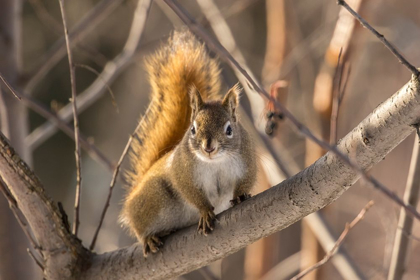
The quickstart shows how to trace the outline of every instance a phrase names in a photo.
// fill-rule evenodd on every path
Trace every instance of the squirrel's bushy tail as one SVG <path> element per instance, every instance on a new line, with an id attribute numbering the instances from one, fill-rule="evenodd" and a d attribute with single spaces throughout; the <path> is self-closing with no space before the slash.
<path id="1" fill-rule="evenodd" d="M 146 60 L 146 69 L 149 74 L 149 79 L 151 87 L 151 102 L 145 114 L 141 120 L 141 125 L 132 145 L 131 165 L 133 169 L 128 177 L 131 186 L 138 184 L 145 173 L 159 158 L 172 149 L 179 143 L 189 126 L 191 114 L 189 92 L 191 85 L 195 85 L 201 94 L 204 100 L 219 94 L 220 84 L 219 76 L 220 72 L 217 61 L 206 54 L 205 46 L 201 43 L 188 31 L 174 32 L 174 33 L 167 43 Z"/>

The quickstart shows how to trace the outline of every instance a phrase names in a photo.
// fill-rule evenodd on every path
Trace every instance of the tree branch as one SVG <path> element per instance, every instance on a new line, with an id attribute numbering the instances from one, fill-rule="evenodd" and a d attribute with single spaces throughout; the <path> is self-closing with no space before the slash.
<path id="1" fill-rule="evenodd" d="M 350 223 L 346 223 L 345 229 L 344 230 L 331 250 L 325 255 L 323 259 L 314 265 L 294 276 L 291 280 L 296 280 L 301 279 L 311 272 L 317 269 L 326 263 L 335 255 L 348 234 L 353 227 L 364 218 L 364 216 L 366 213 L 374 203 L 373 201 L 369 201 L 369 202 L 362 210 L 354 220 Z"/>
<path id="2" fill-rule="evenodd" d="M 84 272 L 81 279 L 111 279 L 115 278 L 126 279 L 165 279 L 185 273 L 231 254 L 261 238 L 283 229 L 298 221 L 309 214 L 318 210 L 333 202 L 360 178 L 360 173 L 357 172 L 334 153 L 329 152 L 312 165 L 289 179 L 223 213 L 218 216 L 219 222 L 212 234 L 206 237 L 197 234 L 195 226 L 181 230 L 165 238 L 165 244 L 161 252 L 143 259 L 141 246 L 138 244 L 94 257 L 90 268 Z M 388 153 L 414 131 L 412 124 L 420 121 L 420 84 L 414 76 L 403 88 L 379 106 L 338 144 L 338 149 L 355 160 L 363 170 L 367 170 L 383 159 Z M 369 136 L 370 142 L 363 141 L 365 134 Z"/>
<path id="3" fill-rule="evenodd" d="M 74 213 L 73 229 L 73 233 L 77 236 L 79 224 L 79 211 L 80 207 L 81 185 L 82 181 L 81 172 L 81 154 L 79 140 L 79 135 L 78 114 L 76 102 L 76 97 L 77 95 L 76 90 L 75 67 L 73 62 L 68 31 L 65 11 L 64 4 L 64 0 L 59 0 L 60 7 L 62 19 L 64 30 L 64 35 L 66 43 L 70 72 L 71 92 L 71 101 L 73 114 L 75 142 L 75 149 L 76 171 L 77 179 L 75 200 Z"/>
<path id="4" fill-rule="evenodd" d="M 45 263 L 45 269 L 44 274 L 47 279 L 72 279 L 73 274 L 78 276 L 84 265 L 88 265 L 90 256 L 87 250 L 83 248 L 79 240 L 70 234 L 65 228 L 62 223 L 61 217 L 56 206 L 47 196 L 39 180 L 28 167 L 20 158 L 9 144 L 4 136 L 0 132 L 0 178 L 6 185 L 15 199 L 18 206 L 30 226 L 43 254 Z"/>
<path id="5" fill-rule="evenodd" d="M 394 244 L 388 277 L 388 280 L 398 279 L 402 279 L 405 271 L 406 264 L 406 260 L 408 256 L 409 238 L 406 234 L 411 235 L 413 226 L 413 218 L 407 214 L 405 210 L 401 209 L 398 225 L 396 232 Z M 404 195 L 404 201 L 408 204 L 416 208 L 418 203 L 420 187 L 420 157 L 419 136 L 418 134 L 415 138 L 409 172 Z"/>
<path id="6" fill-rule="evenodd" d="M 52 112 L 41 103 L 25 94 L 20 93 L 10 86 L 9 89 L 12 93 L 20 98 L 24 104 L 35 112 L 52 122 L 56 126 L 60 129 L 67 135 L 74 140 L 74 132 L 72 128 L 63 120 L 58 116 Z M 79 132 L 79 140 L 82 146 L 91 157 L 101 163 L 110 170 L 114 170 L 114 165 L 97 147 L 87 141 L 85 137 Z M 5 79 L 0 71 L 0 76 L 1 80 L 5 81 Z"/>
<path id="7" fill-rule="evenodd" d="M 121 4 L 122 0 L 103 0 L 98 4 L 70 30 L 69 36 L 72 46 L 82 40 L 104 19 Z M 33 89 L 38 83 L 66 54 L 66 44 L 64 36 L 59 39 L 43 57 L 39 63 L 33 67 L 33 69 L 27 76 L 31 77 L 25 82 L 24 91 L 31 93 Z"/>
<path id="8" fill-rule="evenodd" d="M 143 31 L 143 25 L 141 21 L 133 19 L 129 34 L 126 42 L 123 51 L 112 60 L 107 63 L 100 75 L 91 85 L 77 96 L 76 101 L 77 102 L 79 111 L 82 112 L 99 99 L 105 91 L 107 86 L 113 82 L 133 61 L 133 57 L 137 54 L 140 45 L 140 41 Z M 44 142 L 58 130 L 52 121 L 45 123 L 34 130 L 26 139 L 26 144 L 34 149 Z M 71 104 L 66 104 L 57 114 L 59 118 L 67 122 L 72 119 L 72 108 Z"/>
<path id="9" fill-rule="evenodd" d="M 408 60 L 399 52 L 397 50 L 385 37 L 385 36 L 381 34 L 377 31 L 367 22 L 355 11 L 343 0 L 337 0 L 337 4 L 343 7 L 359 21 L 361 25 L 367 29 L 379 39 L 385 46 L 399 61 L 402 64 L 410 71 L 411 71 L 414 76 L 418 77 L 420 76 L 420 72 L 418 69 L 408 62 Z"/>

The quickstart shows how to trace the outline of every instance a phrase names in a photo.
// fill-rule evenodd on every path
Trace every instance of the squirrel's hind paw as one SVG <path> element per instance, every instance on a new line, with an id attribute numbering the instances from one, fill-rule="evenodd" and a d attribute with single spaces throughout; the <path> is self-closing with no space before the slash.
<path id="1" fill-rule="evenodd" d="M 198 226 L 197 230 L 200 234 L 204 234 L 206 237 L 214 228 L 214 223 L 216 219 L 216 217 L 213 211 L 211 210 L 201 215 Z"/>
<path id="2" fill-rule="evenodd" d="M 244 193 L 244 194 L 238 196 L 231 200 L 230 201 L 231 205 L 233 206 L 237 205 L 246 200 L 252 197 L 250 196 L 252 195 L 248 194 Z"/>
<path id="3" fill-rule="evenodd" d="M 146 256 L 151 252 L 156 254 L 163 245 L 163 243 L 160 238 L 155 235 L 150 235 L 152 236 L 145 237 L 143 241 L 143 253 L 144 257 L 148 257 Z"/>

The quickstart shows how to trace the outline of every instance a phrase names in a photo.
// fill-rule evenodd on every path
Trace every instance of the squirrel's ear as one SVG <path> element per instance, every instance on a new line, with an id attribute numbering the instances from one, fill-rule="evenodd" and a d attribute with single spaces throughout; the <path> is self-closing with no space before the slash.
<path id="1" fill-rule="evenodd" d="M 192 121 L 195 117 L 195 116 L 199 110 L 200 110 L 203 105 L 204 102 L 203 101 L 200 93 L 197 88 L 193 85 L 192 87 L 191 85 L 189 92 L 192 111 L 192 116 L 191 114 Z"/>
<path id="2" fill-rule="evenodd" d="M 233 119 L 233 121 L 236 121 L 236 110 L 239 104 L 239 95 L 241 90 L 239 84 L 240 83 L 237 83 L 230 89 L 223 99 L 222 104 L 229 112 L 231 115 Z"/>

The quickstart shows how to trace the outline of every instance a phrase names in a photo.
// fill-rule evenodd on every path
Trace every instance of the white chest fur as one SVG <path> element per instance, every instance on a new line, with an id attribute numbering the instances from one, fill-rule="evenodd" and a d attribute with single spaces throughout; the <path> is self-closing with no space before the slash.
<path id="1" fill-rule="evenodd" d="M 215 208 L 214 212 L 217 214 L 229 208 L 230 206 L 230 202 L 233 198 L 233 192 L 239 181 L 243 176 L 245 172 L 245 166 L 242 158 L 239 156 L 228 156 L 225 158 L 214 162 L 202 161 L 200 159 L 194 169 L 194 181 L 197 182 L 197 187 L 201 188 L 206 194 L 211 203 Z"/>

